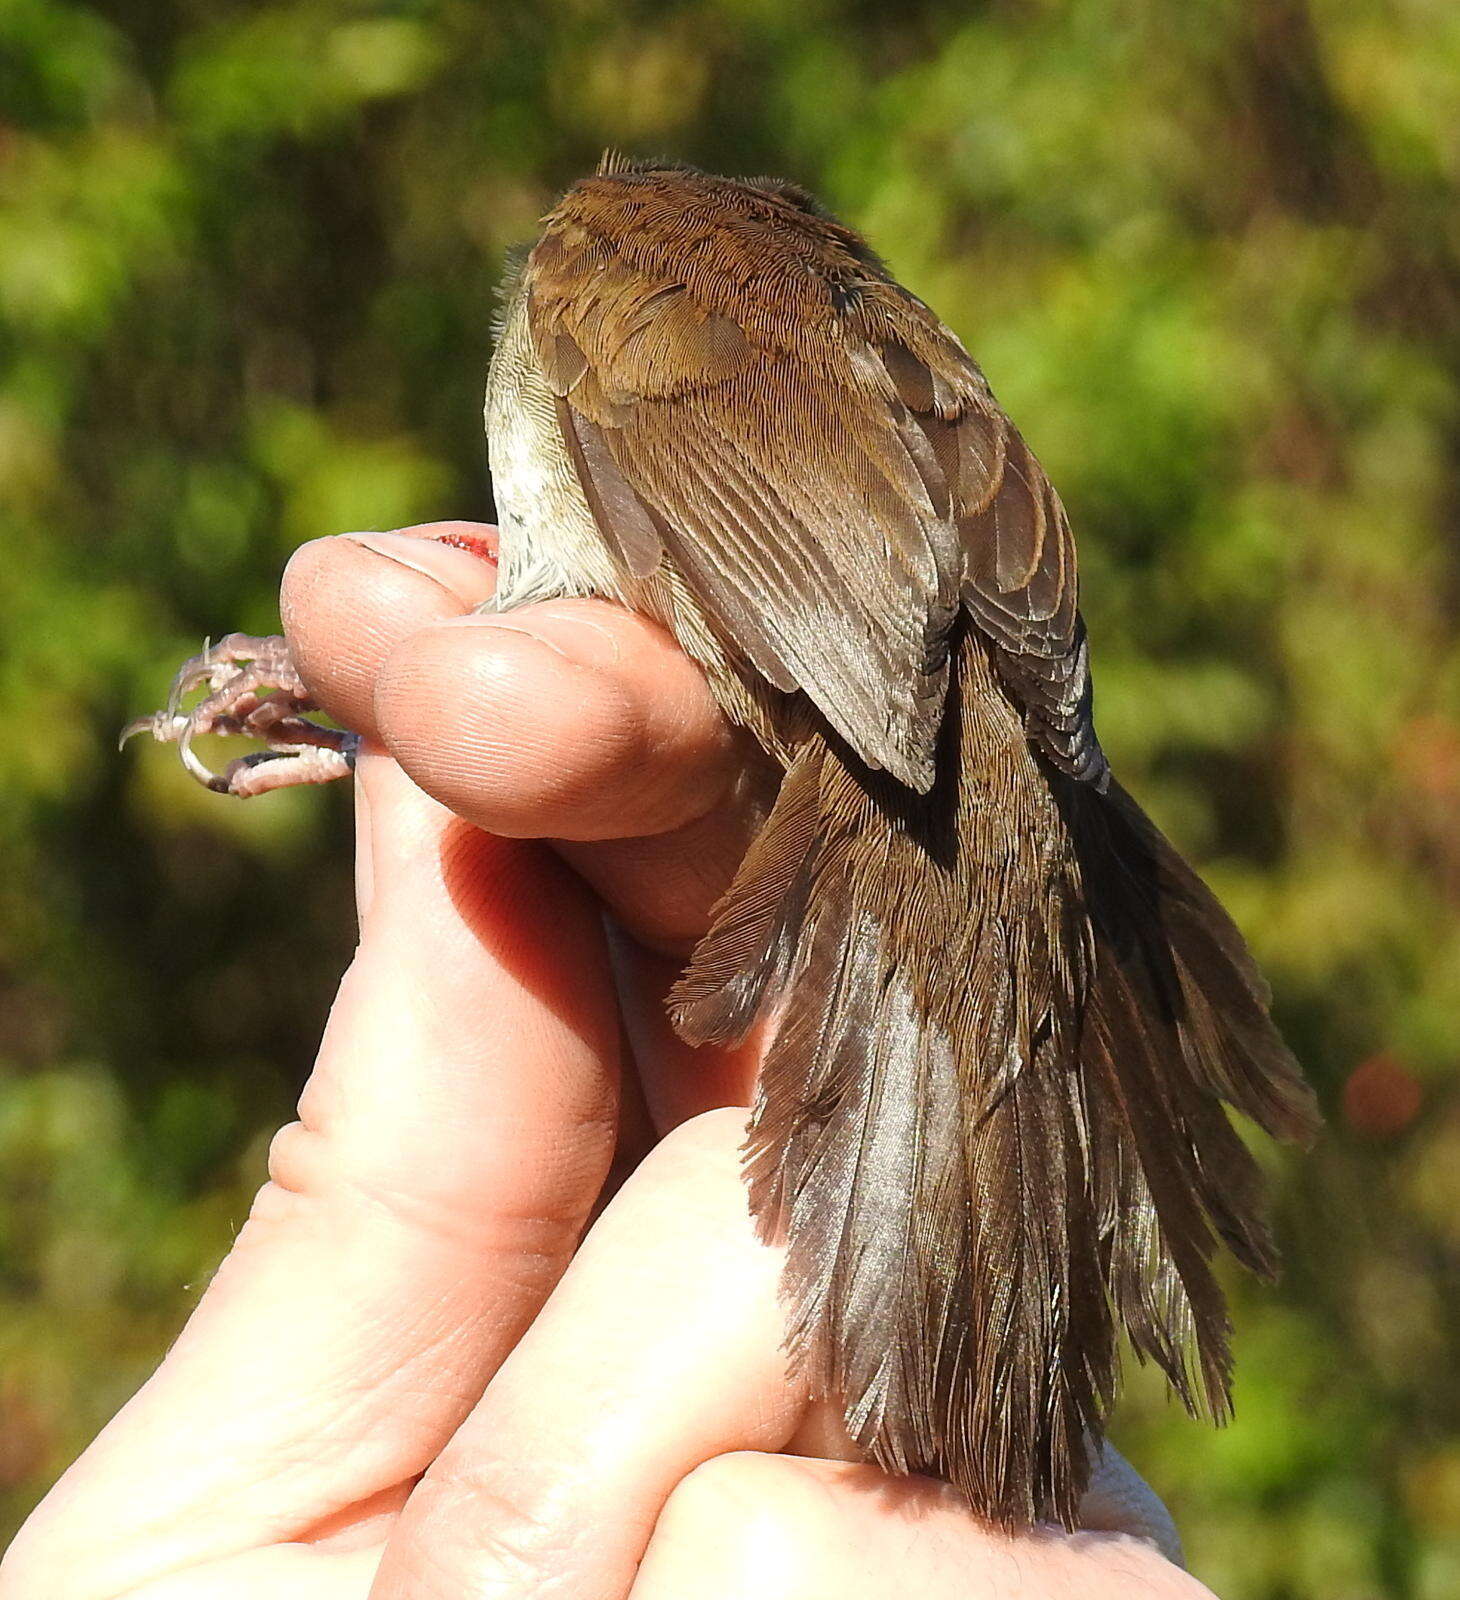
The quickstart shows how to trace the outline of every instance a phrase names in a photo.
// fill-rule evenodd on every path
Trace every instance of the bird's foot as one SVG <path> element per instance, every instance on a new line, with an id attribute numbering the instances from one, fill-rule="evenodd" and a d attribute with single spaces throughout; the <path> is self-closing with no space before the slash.
<path id="1" fill-rule="evenodd" d="M 304 715 L 316 707 L 292 662 L 285 640 L 279 636 L 261 637 L 234 632 L 185 662 L 174 677 L 163 709 L 132 721 L 122 731 L 120 743 L 146 731 L 160 742 L 176 742 L 182 763 L 193 777 L 211 791 L 247 797 L 288 786 L 327 782 L 352 773 L 359 736 L 311 721 Z M 205 734 L 252 737 L 262 740 L 266 748 L 233 760 L 221 774 L 211 771 L 192 750 L 193 740 Z M 192 708 L 183 709 L 182 700 L 199 688 L 207 692 Z"/>

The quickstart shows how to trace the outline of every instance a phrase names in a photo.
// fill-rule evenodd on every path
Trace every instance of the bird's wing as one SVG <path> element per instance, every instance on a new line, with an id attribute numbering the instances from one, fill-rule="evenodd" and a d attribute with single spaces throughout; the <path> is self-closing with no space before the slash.
<path id="1" fill-rule="evenodd" d="M 648 576 L 666 554 L 720 630 L 772 686 L 804 692 L 862 760 L 925 792 L 931 785 L 948 679 L 949 639 L 961 603 L 989 639 L 1007 685 L 1026 709 L 1031 736 L 1068 772 L 1099 780 L 1105 767 L 1090 723 L 1089 679 L 1069 526 L 1057 496 L 962 347 L 921 302 L 881 275 L 825 287 L 819 324 L 747 314 L 744 297 L 718 291 L 716 278 L 649 270 L 582 226 L 550 226 L 528 260 L 528 326 L 587 499 L 606 540 L 633 574 Z"/>

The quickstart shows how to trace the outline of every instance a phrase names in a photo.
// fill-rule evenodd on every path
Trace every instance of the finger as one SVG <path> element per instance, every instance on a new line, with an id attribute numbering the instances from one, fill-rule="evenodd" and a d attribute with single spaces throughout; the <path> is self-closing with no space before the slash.
<path id="1" fill-rule="evenodd" d="M 751 1105 L 760 1065 L 771 1033 L 769 1022 L 758 1024 L 743 1042 L 725 1045 L 690 1046 L 676 1033 L 668 1011 L 668 993 L 683 971 L 683 959 L 658 953 L 633 940 L 621 937 L 610 939 L 616 986 L 648 1116 L 660 1135 L 708 1109 Z"/>
<path id="2" fill-rule="evenodd" d="M 626 1594 L 660 1509 L 676 1483 L 705 1459 L 739 1448 L 777 1449 L 792 1433 L 804 1401 L 786 1370 L 778 1283 L 781 1255 L 756 1237 L 740 1172 L 743 1113 L 720 1111 L 686 1125 L 656 1148 L 595 1226 L 556 1292 L 473 1413 L 415 1490 L 385 1556 L 372 1600 L 399 1600 L 420 1595 L 571 1596 L 576 1600 L 616 1600 Z"/>
<path id="3" fill-rule="evenodd" d="M 312 541 L 296 550 L 285 571 L 281 593 L 281 612 L 294 663 L 322 707 L 343 725 L 367 737 L 376 737 L 372 695 L 381 662 L 398 642 L 426 624 L 465 613 L 491 596 L 495 586 L 496 530 L 483 524 L 449 522 L 426 524 L 389 533 L 348 534 Z"/>
<path id="4" fill-rule="evenodd" d="M 381 668 L 375 695 L 375 722 L 392 753 L 423 788 L 459 814 L 496 834 L 563 840 L 572 860 L 639 935 L 679 949 L 698 936 L 765 810 L 762 769 L 747 762 L 748 745 L 719 712 L 702 674 L 658 625 L 604 601 L 574 599 L 547 602 L 502 614 L 465 617 L 421 629 L 395 647 Z"/>
<path id="5" fill-rule="evenodd" d="M 699 1467 L 677 1487 L 665 1505 L 631 1591 L 633 1600 L 800 1600 L 809 1595 L 835 1595 L 840 1600 L 902 1600 L 910 1593 L 927 1600 L 1048 1600 L 1077 1595 L 1083 1600 L 1213 1600 L 1208 1590 L 1139 1540 L 1113 1532 L 1067 1534 L 1049 1528 L 1011 1537 L 979 1523 L 951 1488 L 922 1477 L 896 1479 L 865 1465 L 748 1452 L 722 1456 Z"/>
<path id="6" fill-rule="evenodd" d="M 549 1291 L 570 1254 L 613 1152 L 617 1026 L 596 903 L 549 851 L 479 834 L 416 791 L 391 762 L 367 752 L 360 762 L 375 880 L 358 953 L 340 988 L 298 1122 L 279 1134 L 253 1215 L 161 1369 L 60 1485 L 27 1536 L 37 1574 L 56 1558 L 58 1541 L 82 1572 L 77 1593 L 117 1594 L 165 1573 L 266 1543 L 338 1533 L 341 1507 L 372 1513 L 389 1486 L 407 1483 L 438 1451 Z"/>

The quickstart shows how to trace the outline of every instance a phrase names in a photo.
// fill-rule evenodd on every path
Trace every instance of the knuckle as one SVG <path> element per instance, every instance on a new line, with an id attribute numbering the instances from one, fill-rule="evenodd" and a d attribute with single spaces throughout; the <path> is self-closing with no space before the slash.
<path id="1" fill-rule="evenodd" d="M 802 1466 L 789 1458 L 746 1451 L 717 1456 L 695 1468 L 675 1488 L 661 1514 L 654 1538 L 662 1556 L 665 1546 L 679 1546 L 693 1555 L 713 1550 L 714 1560 L 704 1565 L 715 1573 L 718 1586 L 707 1593 L 707 1600 L 755 1595 L 758 1600 L 802 1600 L 815 1591 L 834 1513 L 822 1484 Z"/>
<path id="2" fill-rule="evenodd" d="M 555 1514 L 552 1505 L 539 1503 L 507 1470 L 477 1463 L 469 1471 L 448 1469 L 424 1483 L 417 1492 L 425 1501 L 417 1527 L 421 1547 L 435 1549 L 437 1563 L 449 1569 L 455 1581 L 469 1583 L 470 1592 L 484 1596 L 529 1594 L 547 1599 L 572 1592 L 575 1541 L 572 1520 Z"/>
<path id="3" fill-rule="evenodd" d="M 654 1217 L 673 1219 L 673 1226 L 662 1233 L 666 1239 L 673 1238 L 681 1249 L 690 1238 L 700 1252 L 729 1250 L 738 1258 L 746 1238 L 749 1215 L 741 1172 L 747 1112 L 743 1107 L 727 1107 L 701 1113 L 672 1128 L 644 1158 L 630 1186 L 636 1209 L 642 1203 Z"/>
<path id="4" fill-rule="evenodd" d="M 655 1148 L 651 1158 L 666 1165 L 687 1164 L 691 1170 L 702 1170 L 708 1162 L 728 1163 L 738 1175 L 748 1113 L 744 1106 L 727 1106 L 704 1111 L 678 1124 L 665 1135 Z"/>

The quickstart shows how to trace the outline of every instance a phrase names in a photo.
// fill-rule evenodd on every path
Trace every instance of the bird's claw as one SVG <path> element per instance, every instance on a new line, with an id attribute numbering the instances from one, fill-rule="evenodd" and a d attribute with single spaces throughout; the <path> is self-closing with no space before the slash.
<path id="1" fill-rule="evenodd" d="M 332 781 L 353 771 L 359 736 L 311 721 L 304 715 L 315 703 L 297 672 L 283 637 L 232 633 L 183 663 L 173 680 L 163 709 L 133 720 L 121 732 L 119 746 L 144 731 L 160 742 L 176 743 L 182 763 L 196 780 L 211 791 L 245 797 L 288 786 Z M 233 760 L 222 773 L 214 773 L 192 750 L 193 739 L 206 734 L 259 738 L 267 748 Z M 200 687 L 208 691 L 193 707 L 184 710 L 183 700 Z"/>

